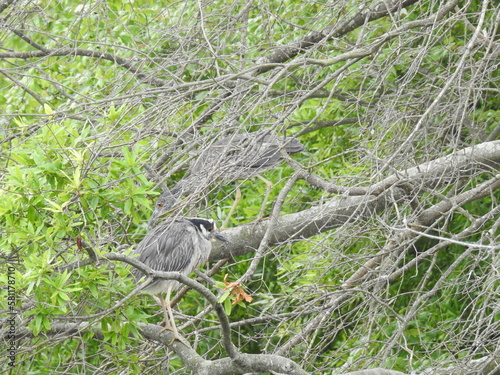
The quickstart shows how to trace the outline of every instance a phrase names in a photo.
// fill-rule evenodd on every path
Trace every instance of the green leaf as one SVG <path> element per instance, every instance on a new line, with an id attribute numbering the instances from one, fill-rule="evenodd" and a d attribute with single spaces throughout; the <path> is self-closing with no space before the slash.
<path id="1" fill-rule="evenodd" d="M 91 283 L 88 284 L 88 288 L 93 296 L 96 298 L 98 298 L 99 294 L 98 292 L 97 285 L 91 282 Z"/>
<path id="2" fill-rule="evenodd" d="M 50 208 L 46 207 L 43 209 L 48 210 L 54 212 L 61 212 L 63 211 L 63 207 L 59 205 L 55 202 L 47 198 L 45 200 L 54 208 Z"/>
<path id="3" fill-rule="evenodd" d="M 73 180 L 74 188 L 77 189 L 80 187 L 81 183 L 81 172 L 80 167 L 77 167 L 73 175 Z"/>
<path id="4" fill-rule="evenodd" d="M 43 108 L 44 106 L 44 112 L 49 115 L 54 113 L 54 112 L 50 106 L 48 104 L 44 103 Z"/>
<path id="5" fill-rule="evenodd" d="M 70 298 L 67 294 L 63 292 L 59 292 L 59 298 L 60 298 L 65 301 L 69 301 L 70 299 Z"/>
<path id="6" fill-rule="evenodd" d="M 226 301 L 226 300 L 229 296 L 230 295 L 230 291 L 228 290 L 226 291 L 225 291 L 223 295 L 218 299 L 218 303 L 222 303 Z"/>
<path id="7" fill-rule="evenodd" d="M 227 316 L 230 316 L 232 309 L 231 299 L 227 298 L 226 298 L 224 302 L 224 308 Z"/>
<path id="8" fill-rule="evenodd" d="M 40 333 L 42 328 L 43 316 L 39 314 L 38 316 L 37 314 L 31 326 L 33 333 L 34 336 L 36 336 Z"/>
<path id="9" fill-rule="evenodd" d="M 44 316 L 42 320 L 43 324 L 45 330 L 50 330 L 51 328 L 51 324 L 49 319 L 47 318 L 49 317 Z"/>

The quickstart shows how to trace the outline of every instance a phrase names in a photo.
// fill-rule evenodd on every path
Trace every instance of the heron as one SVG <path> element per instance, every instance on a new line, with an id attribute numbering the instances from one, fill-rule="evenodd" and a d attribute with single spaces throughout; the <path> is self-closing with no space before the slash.
<path id="1" fill-rule="evenodd" d="M 153 225 L 160 211 L 165 211 L 165 207 L 172 208 L 180 198 L 194 193 L 198 190 L 212 184 L 218 180 L 227 180 L 231 181 L 244 180 L 257 177 L 266 184 L 266 192 L 258 218 L 262 218 L 265 205 L 267 201 L 272 188 L 272 183 L 260 175 L 262 173 L 273 168 L 284 159 L 284 155 L 291 155 L 303 151 L 304 147 L 298 139 L 291 137 L 285 138 L 280 136 L 274 131 L 265 130 L 251 133 L 238 133 L 220 139 L 201 151 L 197 158 L 189 166 L 187 176 L 181 180 L 170 190 L 163 193 L 158 199 L 149 223 Z M 224 229 L 241 198 L 241 193 L 238 188 L 236 192 L 236 198 L 222 226 Z"/>
<path id="2" fill-rule="evenodd" d="M 186 276 L 188 275 L 207 261 L 212 247 L 212 240 L 215 239 L 226 242 L 230 242 L 227 237 L 217 232 L 215 222 L 211 219 L 193 218 L 178 218 L 165 220 L 150 230 L 136 247 L 133 254 L 138 254 L 137 259 L 155 271 L 178 272 Z M 154 279 L 146 281 L 141 289 L 146 292 L 158 298 L 164 315 L 165 327 L 162 331 L 171 330 L 174 335 L 172 342 L 180 339 L 173 316 L 170 297 L 172 291 L 177 290 L 181 284 L 175 280 Z M 141 271 L 135 269 L 134 274 L 138 281 L 142 275 Z"/>

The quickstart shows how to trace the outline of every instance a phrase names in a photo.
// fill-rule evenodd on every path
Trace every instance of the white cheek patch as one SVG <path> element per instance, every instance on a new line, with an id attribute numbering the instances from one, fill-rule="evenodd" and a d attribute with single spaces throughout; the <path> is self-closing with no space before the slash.
<path id="1" fill-rule="evenodd" d="M 208 230 L 207 229 L 202 223 L 200 226 L 200 228 L 202 233 L 205 238 L 209 238 L 210 236 L 210 231 Z"/>

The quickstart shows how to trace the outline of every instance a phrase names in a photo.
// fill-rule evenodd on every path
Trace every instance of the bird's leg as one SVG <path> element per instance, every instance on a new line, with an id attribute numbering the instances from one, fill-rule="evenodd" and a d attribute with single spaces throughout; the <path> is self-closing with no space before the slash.
<path id="1" fill-rule="evenodd" d="M 158 325 L 165 325 L 165 329 L 164 327 L 161 332 L 166 331 L 164 330 L 169 330 L 173 332 L 173 330 L 171 327 L 170 319 L 168 314 L 167 305 L 166 301 L 165 300 L 161 294 L 158 294 L 157 299 L 158 297 L 164 316 L 164 320 Z"/>
<path id="2" fill-rule="evenodd" d="M 260 180 L 266 184 L 266 191 L 264 199 L 261 205 L 261 207 L 257 221 L 258 220 L 259 221 L 263 219 L 265 211 L 265 207 L 267 203 L 269 196 L 273 186 L 273 183 L 260 175 L 256 175 Z"/>
<path id="3" fill-rule="evenodd" d="M 170 301 L 170 296 L 172 288 L 172 286 L 169 286 L 167 290 L 167 300 L 166 298 L 167 306 L 167 311 L 171 321 L 171 326 L 173 333 L 174 331 L 175 338 L 180 339 L 179 336 L 175 323 Z"/>
<path id="4" fill-rule="evenodd" d="M 221 229 L 223 229 L 227 228 L 229 222 L 234 212 L 242 197 L 241 191 L 239 187 L 237 187 L 235 194 L 235 198 L 232 206 L 222 225 Z"/>
<path id="5" fill-rule="evenodd" d="M 165 327 L 159 333 L 169 330 L 173 332 L 174 336 L 170 344 L 171 344 L 176 340 L 182 341 L 179 335 L 176 327 L 175 322 L 171 308 L 170 297 L 172 286 L 169 286 L 166 295 L 166 299 L 163 299 L 163 297 L 159 297 L 162 305 L 163 313 L 164 311 Z"/>

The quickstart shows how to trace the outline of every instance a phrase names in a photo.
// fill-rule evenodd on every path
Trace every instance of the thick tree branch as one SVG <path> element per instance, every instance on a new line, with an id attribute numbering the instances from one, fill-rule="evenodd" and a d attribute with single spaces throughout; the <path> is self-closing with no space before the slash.
<path id="1" fill-rule="evenodd" d="M 364 219 L 376 213 L 397 202 L 405 196 L 401 189 L 391 190 L 386 190 L 392 186 L 410 183 L 414 188 L 413 193 L 420 189 L 442 186 L 458 179 L 469 178 L 475 174 L 498 169 L 500 165 L 500 141 L 492 141 L 458 151 L 444 157 L 404 170 L 389 177 L 367 189 L 377 195 L 369 195 L 342 197 L 335 197 L 325 204 L 296 213 L 282 216 L 278 219 L 275 229 L 270 237 L 269 245 L 274 246 L 292 239 L 298 240 L 316 235 L 338 227 L 350 221 Z M 217 260 L 242 255 L 253 252 L 258 248 L 269 224 L 269 219 L 259 223 L 243 225 L 226 230 L 225 234 L 232 238 L 232 243 L 217 244 L 213 247 L 210 259 Z"/>
<path id="2" fill-rule="evenodd" d="M 401 200 L 404 196 L 404 192 L 400 189 L 387 190 L 391 187 L 407 183 L 419 189 L 430 188 L 449 183 L 454 180 L 462 178 L 468 178 L 476 173 L 497 169 L 500 164 L 500 141 L 494 141 L 467 148 L 446 156 L 397 173 L 372 186 L 368 190 L 379 195 L 370 195 L 339 197 L 335 197 L 325 204 L 296 213 L 282 216 L 277 219 L 276 225 L 269 238 L 269 246 L 274 246 L 291 239 L 300 240 L 334 229 L 352 220 L 359 220 L 370 216 Z M 251 253 L 258 249 L 269 225 L 269 219 L 258 223 L 251 223 L 226 230 L 224 233 L 232 239 L 231 243 L 215 243 L 209 260 L 219 260 Z M 83 261 L 72 265 L 69 269 L 93 263 Z M 139 262 L 131 258 L 134 262 L 123 260 L 136 267 Z"/>
<path id="3" fill-rule="evenodd" d="M 211 361 L 206 360 L 202 357 L 192 348 L 178 341 L 172 343 L 169 332 L 161 332 L 161 327 L 156 325 L 139 323 L 140 331 L 144 338 L 155 341 L 171 348 L 194 374 L 201 375 L 217 375 L 244 374 L 250 372 L 266 373 L 273 372 L 292 375 L 308 375 L 298 364 L 284 357 L 276 355 L 260 354 L 240 354 L 237 359 L 228 357 Z M 85 322 L 80 323 L 53 323 L 51 329 L 44 333 L 48 336 L 55 336 L 60 338 L 77 336 L 89 331 L 93 332 L 96 338 L 101 339 L 105 336 L 99 329 Z M 22 328 L 17 331 L 17 337 L 33 337 L 32 332 L 26 328 Z M 0 337 L 3 339 L 7 331 L 0 333 Z"/>
<path id="4" fill-rule="evenodd" d="M 242 354 L 246 365 L 244 369 L 229 358 L 224 358 L 212 361 L 205 360 L 193 349 L 179 342 L 174 342 L 173 346 L 168 336 L 160 332 L 161 328 L 156 325 L 139 323 L 140 331 L 144 338 L 169 346 L 196 375 L 213 375 L 242 374 L 246 372 L 268 372 L 273 371 L 284 374 L 292 374 L 307 375 L 305 371 L 292 361 L 282 356 L 260 354 L 254 355 Z M 453 374 L 466 375 L 470 373 L 477 373 L 483 375 L 500 375 L 500 358 L 490 357 L 484 357 L 470 362 L 465 369 L 462 364 L 459 369 L 455 366 L 444 368 L 427 368 L 420 375 L 444 375 Z M 47 337 L 71 338 L 90 331 L 94 333 L 94 338 L 103 339 L 104 335 L 101 330 L 86 322 L 80 323 L 53 323 L 50 330 L 44 333 Z M 380 368 L 349 372 L 344 375 L 404 375 L 402 372 Z M 32 331 L 27 328 L 19 328 L 17 332 L 17 338 L 24 338 L 33 337 Z M 5 340 L 8 330 L 2 329 L 0 336 L 1 340 Z"/>
<path id="5" fill-rule="evenodd" d="M 343 284 L 343 288 L 348 289 L 353 287 L 362 281 L 365 276 L 372 270 L 376 268 L 389 253 L 393 256 L 395 250 L 404 251 L 409 240 L 416 237 L 440 220 L 447 214 L 456 208 L 472 201 L 483 198 L 491 193 L 495 190 L 500 188 L 500 175 L 475 188 L 448 199 L 440 202 L 425 210 L 409 225 L 410 228 L 400 233 L 394 238 L 389 240 L 386 246 L 375 256 L 369 260 L 360 268 Z"/>
<path id="6" fill-rule="evenodd" d="M 336 228 L 352 220 L 360 220 L 370 217 L 373 213 L 383 211 L 386 207 L 403 198 L 404 194 L 400 189 L 395 189 L 376 196 L 364 196 L 342 197 L 335 198 L 324 204 L 296 213 L 282 216 L 278 219 L 274 231 L 270 234 L 269 246 L 274 246 L 292 240 L 301 240 Z M 232 239 L 232 243 L 214 244 L 209 260 L 216 260 L 238 256 L 253 252 L 259 247 L 260 243 L 266 232 L 269 224 L 269 219 L 258 223 L 252 223 L 225 230 L 224 234 Z"/>
<path id="7" fill-rule="evenodd" d="M 402 233 L 399 233 L 397 237 L 389 239 L 385 247 L 369 260 L 352 275 L 341 287 L 347 292 L 362 282 L 366 282 L 368 273 L 377 267 L 388 254 L 394 255 L 394 252 L 401 252 L 407 249 L 409 243 L 409 239 L 416 237 L 420 232 L 411 231 L 407 230 Z M 416 221 L 420 226 L 425 225 L 429 226 L 433 224 L 450 210 L 458 205 L 467 203 L 473 200 L 482 198 L 495 189 L 500 188 L 500 181 L 497 177 L 477 187 L 474 192 L 468 191 L 456 196 L 454 200 L 447 201 L 445 206 L 446 210 L 441 207 L 436 210 L 436 206 L 441 206 L 441 202 L 425 211 Z M 323 320 L 337 308 L 343 300 L 347 298 L 348 293 L 342 293 L 332 297 L 325 303 L 328 307 L 308 322 L 304 328 L 282 346 L 274 353 L 283 355 L 289 351 L 307 337 L 320 326 Z M 439 211 L 441 215 L 427 214 L 427 212 L 434 213 Z M 447 269 L 450 273 L 453 268 L 451 266 Z"/>
<path id="8" fill-rule="evenodd" d="M 432 188 L 449 184 L 460 179 L 464 179 L 469 178 L 475 174 L 489 170 L 498 170 L 500 167 L 500 141 L 486 142 L 457 151 L 449 155 L 427 162 L 392 175 L 372 186 L 370 190 L 373 194 L 378 194 L 393 185 L 403 183 L 409 183 L 413 185 L 415 189 L 424 188 Z"/>

